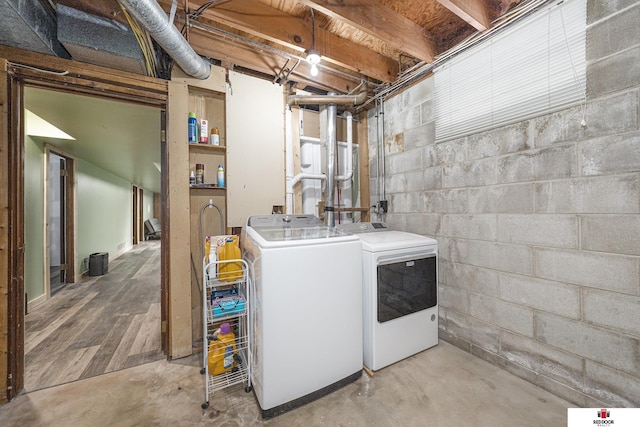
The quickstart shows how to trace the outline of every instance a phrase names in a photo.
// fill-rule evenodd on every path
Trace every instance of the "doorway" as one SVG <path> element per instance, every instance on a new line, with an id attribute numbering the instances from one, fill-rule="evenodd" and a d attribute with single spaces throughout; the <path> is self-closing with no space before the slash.
<path id="1" fill-rule="evenodd" d="M 73 217 L 73 184 L 74 180 L 73 173 L 74 168 L 73 159 L 47 149 L 49 158 L 47 162 L 48 167 L 46 188 L 47 200 L 46 209 L 47 213 L 48 245 L 49 289 L 47 294 L 51 297 L 58 293 L 66 284 L 75 282 L 75 267 L 73 257 L 74 237 L 73 232 L 74 228 Z"/>
<path id="2" fill-rule="evenodd" d="M 25 315 L 24 357 L 24 389 L 31 391 L 134 366 L 164 358 L 161 324 L 161 241 L 145 242 L 141 236 L 145 216 L 162 216 L 153 211 L 153 194 L 161 195 L 161 176 L 154 162 L 161 162 L 161 108 L 36 87 L 26 86 L 24 90 L 25 109 L 69 135 L 68 139 L 24 131 L 25 157 L 24 190 L 28 196 L 23 208 L 29 213 L 25 220 L 25 263 L 30 266 L 24 278 L 29 309 Z M 107 252 L 108 268 L 104 273 L 94 275 L 89 265 L 93 254 Z M 39 268 L 43 272 L 40 277 L 32 273 Z"/>

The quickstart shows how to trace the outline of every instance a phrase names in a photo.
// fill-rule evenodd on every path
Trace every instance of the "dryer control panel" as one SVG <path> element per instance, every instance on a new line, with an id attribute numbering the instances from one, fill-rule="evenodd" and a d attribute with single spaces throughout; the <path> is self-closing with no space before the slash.
<path id="1" fill-rule="evenodd" d="M 340 224 L 336 226 L 336 228 L 355 234 L 362 233 L 366 233 L 384 231 L 390 231 L 389 227 L 384 223 L 378 222 L 362 222 L 360 223 L 354 223 Z"/>

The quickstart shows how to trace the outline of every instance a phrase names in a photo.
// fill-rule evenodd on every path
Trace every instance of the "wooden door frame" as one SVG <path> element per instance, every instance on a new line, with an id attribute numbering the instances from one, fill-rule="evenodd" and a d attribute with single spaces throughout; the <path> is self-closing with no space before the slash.
<path id="1" fill-rule="evenodd" d="M 136 185 L 132 185 L 132 244 L 136 246 L 139 242 L 140 233 L 139 228 L 139 207 L 140 203 L 139 196 L 139 189 Z"/>
<path id="2" fill-rule="evenodd" d="M 75 283 L 77 269 L 75 251 L 76 244 L 75 221 L 76 217 L 75 212 L 76 201 L 75 194 L 76 158 L 59 149 L 48 144 L 45 144 L 45 153 L 44 196 L 44 217 L 45 229 L 44 233 L 45 245 L 44 255 L 45 275 L 45 289 L 46 299 L 50 299 L 50 280 L 48 268 L 50 264 L 49 253 L 49 249 L 51 242 L 49 240 L 49 223 L 48 219 L 49 213 L 48 198 L 49 162 L 51 152 L 66 159 L 66 168 L 65 191 L 66 195 L 64 203 L 65 203 L 65 256 L 66 272 L 65 283 Z"/>
<path id="3" fill-rule="evenodd" d="M 138 187 L 138 222 L 137 226 L 138 234 L 138 241 L 144 241 L 144 191 L 142 187 Z"/>
<path id="4" fill-rule="evenodd" d="M 6 312 L 6 317 L 0 316 L 0 403 L 13 399 L 24 387 L 24 310 L 25 306 L 24 287 L 24 181 L 23 160 L 24 154 L 23 115 L 23 92 L 26 85 L 42 88 L 100 97 L 158 107 L 164 120 L 168 97 L 168 85 L 166 81 L 38 54 L 0 45 L 0 178 L 9 184 L 5 187 L 0 187 L 0 250 L 0 288 L 0 314 Z M 169 231 L 167 226 L 163 231 L 161 238 L 161 274 L 162 340 L 165 351 L 170 352 L 170 336 L 165 332 L 170 330 L 166 323 L 171 319 L 168 313 L 169 290 L 168 276 Z M 167 147 L 163 130 L 161 143 L 162 159 L 162 169 L 166 171 Z M 161 211 L 161 222 L 169 225 L 166 202 Z M 164 179 L 161 194 L 162 200 L 168 200 L 168 186 Z"/>

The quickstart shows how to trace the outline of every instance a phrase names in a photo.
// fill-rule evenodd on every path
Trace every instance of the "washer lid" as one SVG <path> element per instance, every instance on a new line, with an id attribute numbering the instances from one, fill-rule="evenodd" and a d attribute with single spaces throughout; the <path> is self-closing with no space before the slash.
<path id="1" fill-rule="evenodd" d="M 376 252 L 390 250 L 411 248 L 429 246 L 437 247 L 437 241 L 431 238 L 412 233 L 397 231 L 386 231 L 384 232 L 373 232 L 358 234 L 362 242 L 363 250 L 371 252 Z"/>

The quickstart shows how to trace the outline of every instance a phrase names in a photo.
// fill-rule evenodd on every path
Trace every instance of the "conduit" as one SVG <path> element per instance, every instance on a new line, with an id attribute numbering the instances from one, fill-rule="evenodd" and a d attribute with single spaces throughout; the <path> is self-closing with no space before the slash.
<path id="1" fill-rule="evenodd" d="M 187 74 L 196 78 L 204 80 L 210 76 L 211 65 L 197 54 L 169 19 L 164 11 L 155 0 L 118 0 L 126 9 L 150 34 L 158 43 L 175 61 Z"/>

